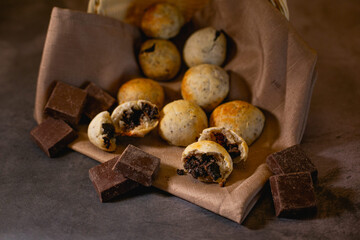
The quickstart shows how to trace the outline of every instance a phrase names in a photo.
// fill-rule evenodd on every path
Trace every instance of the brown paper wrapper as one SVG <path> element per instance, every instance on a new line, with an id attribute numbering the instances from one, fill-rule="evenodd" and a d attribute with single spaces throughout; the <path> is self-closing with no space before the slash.
<path id="1" fill-rule="evenodd" d="M 224 67 L 231 76 L 231 90 L 226 101 L 235 99 L 246 100 L 261 108 L 266 117 L 264 130 L 260 138 L 250 147 L 248 160 L 244 166 L 236 166 L 225 187 L 221 188 L 216 184 L 206 184 L 198 181 L 190 176 L 178 176 L 175 169 L 182 168 L 180 158 L 184 148 L 171 146 L 160 139 L 156 130 L 143 138 L 122 138 L 116 153 L 107 153 L 96 148 L 88 140 L 85 125 L 79 127 L 79 138 L 70 145 L 71 148 L 100 162 L 104 162 L 121 153 L 129 143 L 137 146 L 161 159 L 161 167 L 154 186 L 239 223 L 243 221 L 255 203 L 263 186 L 271 174 L 265 163 L 265 159 L 268 154 L 300 142 L 304 131 L 312 91 L 316 76 L 315 72 L 316 55 L 297 34 L 284 16 L 267 1 L 238 0 L 215 0 L 197 13 L 181 34 L 186 37 L 194 29 L 210 25 L 225 31 L 229 39 L 228 57 Z M 35 116 L 36 121 L 41 123 L 43 116 L 43 109 L 51 91 L 54 80 L 60 80 L 79 87 L 86 81 L 93 81 L 114 95 L 122 83 L 135 76 L 140 76 L 134 53 L 135 46 L 141 34 L 136 27 L 105 17 L 62 9 L 54 8 L 52 13 L 40 68 L 36 95 Z M 170 82 L 163 83 L 168 101 L 180 98 L 180 86 L 182 75 Z M 178 38 L 174 39 L 180 48 L 184 41 Z"/>

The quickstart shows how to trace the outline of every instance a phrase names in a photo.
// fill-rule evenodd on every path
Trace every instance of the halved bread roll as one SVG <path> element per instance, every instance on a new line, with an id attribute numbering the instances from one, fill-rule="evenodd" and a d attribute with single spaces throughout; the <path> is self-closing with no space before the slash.
<path id="1" fill-rule="evenodd" d="M 89 124 L 87 134 L 88 132 L 88 137 L 91 143 L 97 147 L 105 151 L 111 152 L 116 150 L 115 128 L 109 113 L 110 112 L 104 111 L 96 115 Z"/>
<path id="2" fill-rule="evenodd" d="M 129 101 L 122 104 L 117 107 L 112 113 L 111 118 L 114 124 L 116 133 L 120 134 L 122 136 L 126 136 L 143 137 L 158 125 L 159 119 L 159 112 L 157 106 L 148 101 L 144 100 L 140 100 L 136 101 Z"/>
<path id="3" fill-rule="evenodd" d="M 231 158 L 228 152 L 220 145 L 215 142 L 211 141 L 200 141 L 192 144 L 186 147 L 182 154 L 182 161 L 185 171 L 191 174 L 195 178 L 201 181 L 206 182 L 215 182 L 220 184 L 220 186 L 224 186 L 226 180 L 232 172 L 233 168 L 233 163 Z"/>
<path id="4" fill-rule="evenodd" d="M 224 127 L 212 127 L 203 130 L 198 141 L 208 140 L 213 141 L 219 144 L 225 148 L 232 158 L 234 163 L 245 162 L 248 156 L 248 146 L 244 139 L 237 134 L 235 132 Z"/>

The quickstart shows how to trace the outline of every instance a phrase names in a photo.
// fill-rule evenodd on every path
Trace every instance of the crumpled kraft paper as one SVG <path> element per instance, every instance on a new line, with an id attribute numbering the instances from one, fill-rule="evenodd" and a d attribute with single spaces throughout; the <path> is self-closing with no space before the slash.
<path id="1" fill-rule="evenodd" d="M 316 77 L 316 54 L 301 38 L 285 18 L 267 0 L 214 0 L 202 10 L 196 13 L 192 21 L 186 26 L 181 34 L 188 35 L 192 30 L 209 25 L 224 30 L 229 38 L 228 56 L 224 67 L 230 75 L 230 92 L 226 101 L 235 99 L 246 100 L 262 109 L 267 119 L 262 135 L 250 148 L 249 157 L 245 165 L 235 167 L 224 188 L 220 187 L 216 184 L 206 184 L 198 181 L 190 176 L 178 176 L 175 169 L 181 168 L 180 157 L 184 148 L 172 146 L 162 141 L 155 130 L 143 138 L 135 138 L 123 137 L 116 153 L 109 153 L 99 150 L 89 142 L 86 133 L 87 125 L 79 126 L 79 138 L 69 146 L 73 149 L 100 162 L 104 162 L 121 153 L 129 142 L 161 158 L 161 167 L 154 186 L 239 223 L 242 222 L 258 199 L 260 191 L 271 174 L 265 163 L 265 159 L 268 154 L 300 142 L 304 131 L 313 87 Z M 108 91 L 115 96 L 120 85 L 131 78 L 141 75 L 137 65 L 135 53 L 140 39 L 140 31 L 135 27 L 107 17 L 57 8 L 53 8 L 39 72 L 34 116 L 38 123 L 43 120 L 43 109 L 51 91 L 55 80 L 60 80 L 79 87 L 86 81 L 92 81 Z M 180 87 L 182 74 L 172 81 L 163 83 L 168 101 L 181 98 Z M 182 40 L 174 39 L 181 49 Z"/>

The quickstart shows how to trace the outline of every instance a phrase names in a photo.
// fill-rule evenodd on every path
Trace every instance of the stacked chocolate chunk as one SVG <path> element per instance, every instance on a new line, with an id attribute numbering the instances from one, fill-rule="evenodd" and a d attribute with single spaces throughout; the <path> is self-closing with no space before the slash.
<path id="1" fill-rule="evenodd" d="M 89 177 L 93 184 L 99 196 L 101 202 L 105 202 L 110 200 L 133 189 L 140 184 L 148 187 L 151 186 L 160 166 L 160 159 L 130 144 L 129 144 L 122 154 L 104 163 L 94 167 L 89 170 Z"/>
<path id="2" fill-rule="evenodd" d="M 312 214 L 316 211 L 316 202 L 313 182 L 317 177 L 317 169 L 306 155 L 299 145 L 295 145 L 282 151 L 274 153 L 268 156 L 266 160 L 268 166 L 272 172 L 277 175 L 272 176 L 269 180 L 275 208 L 276 216 L 281 217 L 288 217 L 292 218 L 308 216 Z"/>
<path id="3" fill-rule="evenodd" d="M 76 131 L 73 129 L 78 125 L 83 114 L 84 114 L 90 118 L 101 111 L 108 110 L 116 101 L 115 99 L 99 87 L 92 83 L 88 84 L 84 90 L 67 84 L 63 82 L 57 81 L 44 109 L 45 120 L 30 132 L 31 136 L 41 149 L 50 157 L 54 157 L 64 150 L 69 143 L 76 139 L 77 135 Z"/>

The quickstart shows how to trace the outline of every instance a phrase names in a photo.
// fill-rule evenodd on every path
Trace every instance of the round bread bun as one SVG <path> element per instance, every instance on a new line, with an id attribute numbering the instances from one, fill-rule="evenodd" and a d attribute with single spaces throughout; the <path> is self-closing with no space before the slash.
<path id="1" fill-rule="evenodd" d="M 184 60 L 188 67 L 190 67 L 206 63 L 211 64 L 218 65 L 218 66 L 222 65 L 226 57 L 226 37 L 222 31 L 218 31 L 212 27 L 208 27 L 199 30 L 193 33 L 187 40 L 184 46 L 183 53 Z"/>
<path id="2" fill-rule="evenodd" d="M 251 104 L 250 103 L 238 100 L 225 103 L 217 107 L 212 113 L 210 117 L 210 127 L 224 127 L 232 130 L 245 140 L 249 147 L 261 134 L 264 126 L 265 118 L 264 114 L 256 107 Z"/>
<path id="3" fill-rule="evenodd" d="M 129 81 L 125 83 L 120 87 L 117 95 L 119 104 L 121 104 L 128 101 L 145 100 L 149 101 L 154 104 L 160 109 L 164 103 L 164 91 L 162 87 L 159 83 L 150 79 L 142 78 L 137 78 Z"/>
<path id="4" fill-rule="evenodd" d="M 217 143 L 212 141 L 207 141 L 206 140 L 202 141 L 196 142 L 186 147 L 182 154 L 182 161 L 185 171 L 186 171 L 199 180 L 205 182 L 216 182 L 223 186 L 231 173 L 233 169 L 233 163 L 231 158 L 229 154 L 222 146 Z"/>
<path id="5" fill-rule="evenodd" d="M 159 119 L 159 113 L 158 109 L 156 105 L 148 101 L 144 100 L 139 100 L 137 101 L 129 101 L 122 104 L 117 107 L 112 113 L 111 118 L 114 124 L 116 133 L 120 134 L 122 136 L 143 137 L 158 125 Z"/>
<path id="6" fill-rule="evenodd" d="M 155 39 L 151 39 L 144 42 L 141 47 L 139 55 L 139 63 L 144 74 L 149 78 L 159 81 L 165 81 L 171 79 L 176 76 L 180 68 L 181 64 L 181 58 L 178 50 L 175 45 L 171 42 L 167 40 Z"/>
<path id="7" fill-rule="evenodd" d="M 142 17 L 141 24 L 141 28 L 145 35 L 153 38 L 168 39 L 176 36 L 179 32 L 185 21 L 183 16 L 181 12 L 180 12 L 178 8 L 168 3 L 158 3 L 153 5 L 152 5 L 147 9 Z"/>
<path id="8" fill-rule="evenodd" d="M 184 100 L 176 100 L 164 106 L 160 113 L 159 134 L 164 140 L 173 145 L 180 146 L 186 146 L 196 141 L 203 129 L 207 128 L 208 124 L 207 116 L 203 110 L 197 105 L 191 102 Z"/>
<path id="9" fill-rule="evenodd" d="M 93 118 L 88 127 L 88 132 L 87 130 L 88 137 L 91 143 L 97 147 L 105 151 L 112 152 L 116 150 L 115 128 L 111 118 L 109 112 L 105 111 L 99 113 Z"/>
<path id="10" fill-rule="evenodd" d="M 245 162 L 248 156 L 248 146 L 244 139 L 237 134 L 233 131 L 223 127 L 213 127 L 204 129 L 199 138 L 198 141 L 205 141 L 203 140 L 213 141 L 219 144 L 227 150 L 231 157 L 234 163 Z"/>
<path id="11" fill-rule="evenodd" d="M 181 90 L 182 97 L 186 100 L 194 102 L 204 109 L 206 112 L 210 112 L 223 101 L 226 97 L 229 91 L 229 77 L 225 70 L 218 66 L 210 64 L 202 64 L 189 68 L 186 72 L 182 81 Z"/>

